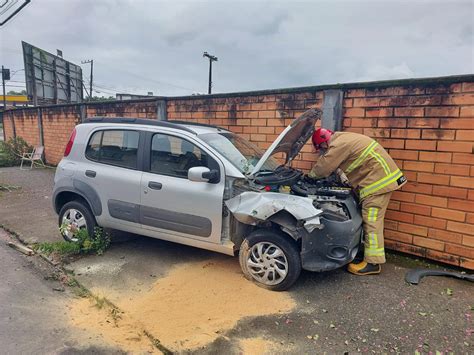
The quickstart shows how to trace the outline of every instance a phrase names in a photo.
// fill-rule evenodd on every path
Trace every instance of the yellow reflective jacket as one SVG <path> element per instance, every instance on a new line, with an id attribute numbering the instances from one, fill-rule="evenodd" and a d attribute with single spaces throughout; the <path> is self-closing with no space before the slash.
<path id="1" fill-rule="evenodd" d="M 345 173 L 352 187 L 358 192 L 361 199 L 370 195 L 386 193 L 400 188 L 406 181 L 406 179 L 386 150 L 371 138 L 364 135 L 350 132 L 337 132 L 332 135 L 327 152 L 320 157 L 308 175 L 309 177 L 316 178 L 327 177 L 339 167 Z"/>

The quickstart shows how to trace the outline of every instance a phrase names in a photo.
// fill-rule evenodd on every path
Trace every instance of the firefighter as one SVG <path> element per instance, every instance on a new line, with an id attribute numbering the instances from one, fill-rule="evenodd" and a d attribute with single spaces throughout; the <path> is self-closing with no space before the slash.
<path id="1" fill-rule="evenodd" d="M 381 270 L 381 264 L 385 263 L 384 240 L 383 236 L 384 222 L 384 217 L 392 192 L 398 189 L 406 182 L 406 178 L 383 147 L 371 138 L 364 135 L 350 132 L 333 132 L 327 129 L 319 128 L 313 134 L 312 141 L 316 151 L 320 152 L 320 157 L 308 175 L 312 179 L 327 177 L 334 172 L 342 170 L 349 182 L 360 198 L 360 203 L 362 207 L 364 238 L 364 258 L 362 262 L 349 264 L 348 271 L 354 274 L 363 275 L 378 274 Z"/>

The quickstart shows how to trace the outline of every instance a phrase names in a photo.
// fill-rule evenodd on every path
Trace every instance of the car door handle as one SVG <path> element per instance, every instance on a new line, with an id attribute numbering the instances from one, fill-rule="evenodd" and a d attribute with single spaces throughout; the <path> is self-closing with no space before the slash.
<path id="1" fill-rule="evenodd" d="M 151 181 L 149 181 L 148 186 L 150 188 L 156 190 L 161 190 L 162 188 L 162 183 Z"/>
<path id="2" fill-rule="evenodd" d="M 86 170 L 85 175 L 92 178 L 96 177 L 96 171 L 88 170 Z"/>

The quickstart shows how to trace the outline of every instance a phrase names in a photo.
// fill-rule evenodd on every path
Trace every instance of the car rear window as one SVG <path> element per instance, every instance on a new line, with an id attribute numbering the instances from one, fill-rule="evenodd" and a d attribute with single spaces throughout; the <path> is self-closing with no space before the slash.
<path id="1" fill-rule="evenodd" d="M 87 146 L 85 155 L 88 159 L 102 163 L 128 168 L 135 169 L 137 168 L 137 157 L 139 136 L 139 132 L 130 130 L 103 130 L 99 131 L 96 131 L 91 137 Z"/>

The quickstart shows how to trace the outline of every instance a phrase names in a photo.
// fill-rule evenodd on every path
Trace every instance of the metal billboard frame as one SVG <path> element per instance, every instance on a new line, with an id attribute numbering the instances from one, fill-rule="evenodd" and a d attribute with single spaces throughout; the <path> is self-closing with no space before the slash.
<path id="1" fill-rule="evenodd" d="M 82 68 L 79 66 L 32 45 L 22 41 L 23 55 L 25 71 L 25 77 L 27 93 L 35 106 L 38 105 L 68 103 L 78 103 L 83 101 L 83 89 Z"/>

